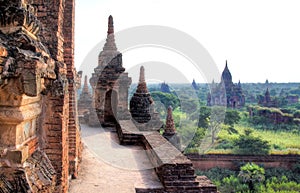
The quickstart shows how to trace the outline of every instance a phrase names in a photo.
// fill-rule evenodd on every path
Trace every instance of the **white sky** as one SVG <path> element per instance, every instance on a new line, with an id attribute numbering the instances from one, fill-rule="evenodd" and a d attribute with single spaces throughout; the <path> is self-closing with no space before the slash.
<path id="1" fill-rule="evenodd" d="M 160 25 L 175 28 L 184 32 L 196 39 L 206 48 L 221 72 L 227 59 L 234 82 L 263 82 L 267 79 L 271 82 L 300 82 L 300 4 L 299 0 L 205 0 L 100 0 L 76 0 L 75 62 L 78 70 L 82 67 L 84 58 L 95 45 L 106 38 L 108 16 L 112 15 L 114 19 L 115 32 L 136 26 L 149 25 Z M 141 53 L 142 49 L 123 54 L 123 64 L 127 70 L 133 65 L 153 60 L 176 66 L 176 61 L 181 61 L 185 59 L 176 59 L 175 53 L 164 53 L 163 58 L 153 50 L 153 58 L 145 55 L 145 59 Z M 204 82 L 201 77 L 192 77 L 197 75 L 191 70 L 188 76 L 189 81 L 194 78 L 199 82 Z M 135 58 L 135 52 L 139 54 L 139 60 Z M 152 51 L 147 48 L 146 52 Z"/>

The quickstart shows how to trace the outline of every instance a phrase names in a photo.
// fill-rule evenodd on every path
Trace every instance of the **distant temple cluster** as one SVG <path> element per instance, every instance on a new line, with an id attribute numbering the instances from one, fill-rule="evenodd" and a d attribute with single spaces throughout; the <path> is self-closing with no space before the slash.
<path id="1" fill-rule="evenodd" d="M 226 63 L 224 71 L 222 72 L 221 81 L 219 84 L 214 82 L 214 80 L 210 85 L 210 92 L 208 93 L 207 100 L 207 105 L 210 106 L 218 105 L 219 106 L 225 106 L 233 108 L 239 108 L 244 106 L 245 104 L 245 96 L 244 96 L 240 81 L 239 82 L 238 84 L 234 84 L 232 80 L 232 76 L 228 68 L 228 65 L 226 60 Z"/>

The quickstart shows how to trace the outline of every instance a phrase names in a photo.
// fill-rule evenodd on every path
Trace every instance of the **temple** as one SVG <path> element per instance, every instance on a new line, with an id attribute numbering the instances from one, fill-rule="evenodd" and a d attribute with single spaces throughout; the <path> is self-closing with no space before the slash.
<path id="1" fill-rule="evenodd" d="M 275 100 L 271 98 L 269 90 L 269 89 L 268 87 L 265 93 L 264 97 L 260 98 L 259 97 L 258 104 L 265 107 L 278 107 L 278 101 Z"/>
<path id="2" fill-rule="evenodd" d="M 97 115 L 99 121 L 102 126 L 116 126 L 117 122 L 117 119 L 129 119 L 130 115 L 128 109 L 128 90 L 131 83 L 131 78 L 129 78 L 122 65 L 122 55 L 117 49 L 114 37 L 113 17 L 109 15 L 108 22 L 108 26 L 107 37 L 106 42 L 102 50 L 99 55 L 98 65 L 95 69 L 90 80 L 90 83 L 93 89 L 93 98 L 94 108 Z M 95 120 L 93 115 L 93 119 L 89 118 L 90 122 L 94 122 Z"/>
<path id="3" fill-rule="evenodd" d="M 221 77 L 221 82 L 218 84 L 213 81 L 210 85 L 210 92 L 208 93 L 207 100 L 207 105 L 210 106 L 215 106 L 213 105 L 221 106 L 225 106 L 233 108 L 237 108 L 242 107 L 245 105 L 245 96 L 244 96 L 240 81 L 239 82 L 238 84 L 234 84 L 232 80 L 232 76 L 229 70 L 228 65 L 226 60 L 226 64 Z"/>

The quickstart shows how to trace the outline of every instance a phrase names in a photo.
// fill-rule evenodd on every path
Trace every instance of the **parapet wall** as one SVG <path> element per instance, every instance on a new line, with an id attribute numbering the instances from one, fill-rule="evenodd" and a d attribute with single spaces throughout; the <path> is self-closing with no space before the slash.
<path id="1" fill-rule="evenodd" d="M 230 169 L 234 170 L 238 170 L 241 164 L 244 163 L 252 162 L 257 164 L 262 165 L 266 168 L 278 167 L 283 168 L 292 169 L 294 165 L 300 161 L 300 156 L 298 155 L 274 155 L 258 156 L 236 155 L 218 155 L 212 154 L 208 155 L 190 154 L 185 155 L 191 160 L 195 168 L 195 169 L 202 170 L 207 170 L 216 167 Z"/>

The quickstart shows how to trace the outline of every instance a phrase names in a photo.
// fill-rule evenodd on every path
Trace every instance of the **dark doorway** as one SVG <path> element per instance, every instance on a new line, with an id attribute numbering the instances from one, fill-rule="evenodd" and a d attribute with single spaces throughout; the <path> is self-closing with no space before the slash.
<path id="1" fill-rule="evenodd" d="M 104 116 L 104 126 L 115 126 L 117 122 L 115 116 L 117 112 L 118 99 L 117 98 L 117 92 L 112 90 L 110 90 L 106 92 L 105 99 Z"/>

